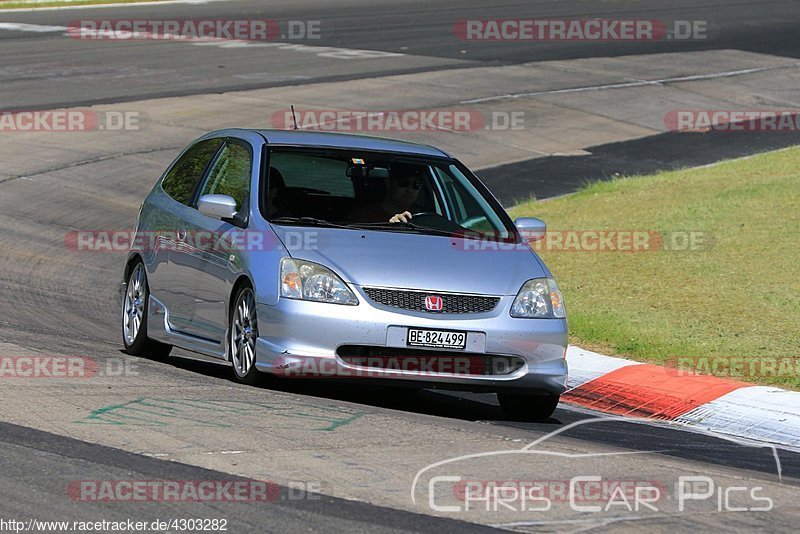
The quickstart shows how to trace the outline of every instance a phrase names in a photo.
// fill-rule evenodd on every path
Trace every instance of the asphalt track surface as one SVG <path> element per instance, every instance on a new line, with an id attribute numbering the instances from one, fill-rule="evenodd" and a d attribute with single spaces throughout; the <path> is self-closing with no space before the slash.
<path id="1" fill-rule="evenodd" d="M 0 422 L 0 451 L 2 510 L 3 518 L 25 521 L 34 516 L 41 521 L 85 520 L 88 515 L 91 521 L 121 521 L 127 518 L 149 522 L 194 517 L 228 519 L 227 530 L 233 532 L 299 532 L 304 531 L 354 533 L 385 532 L 424 532 L 433 529 L 443 532 L 489 532 L 495 529 L 478 525 L 373 506 L 358 502 L 314 495 L 302 500 L 288 499 L 291 489 L 284 487 L 270 489 L 270 501 L 254 506 L 244 506 L 240 503 L 157 503 L 143 508 L 141 502 L 115 503 L 92 503 L 91 509 L 82 511 L 83 519 L 71 518 L 76 503 L 64 499 L 64 489 L 70 482 L 69 473 L 81 480 L 123 479 L 154 480 L 167 477 L 178 480 L 214 481 L 242 481 L 246 479 L 183 464 L 169 462 Z M 32 503 L 47 503 L 47 511 L 42 515 Z M 63 475 L 62 484 L 53 484 L 52 472 Z"/>
<path id="2" fill-rule="evenodd" d="M 503 65 L 548 60 L 730 48 L 800 58 L 796 24 L 800 17 L 800 3 L 793 0 L 727 1 L 708 0 L 576 1 L 514 1 L 488 3 L 475 0 L 454 3 L 419 0 L 404 2 L 357 0 L 351 2 L 314 0 L 308 2 L 236 0 L 194 5 L 174 4 L 92 10 L 64 10 L 35 13 L 0 13 L 0 21 L 62 26 L 79 19 L 187 19 L 272 18 L 286 25 L 287 21 L 320 21 L 320 39 L 304 40 L 299 44 L 406 54 L 404 58 L 345 65 L 312 56 L 301 62 L 245 47 L 235 49 L 235 54 L 224 48 L 186 45 L 176 49 L 171 42 L 66 40 L 56 33 L 0 31 L 0 75 L 3 110 L 67 106 L 265 87 L 347 79 L 477 65 Z M 546 18 L 593 17 L 603 18 L 708 21 L 708 39 L 686 41 L 668 40 L 648 42 L 537 42 L 534 48 L 529 42 L 462 41 L 453 37 L 453 24 L 460 19 L 506 19 L 527 17 Z"/>
<path id="3" fill-rule="evenodd" d="M 403 54 L 392 58 L 361 59 L 355 62 L 332 62 L 309 52 L 299 63 L 295 54 L 265 53 L 263 48 L 225 48 L 151 41 L 84 41 L 64 38 L 60 32 L 0 31 L 0 109 L 6 111 L 39 109 L 132 101 L 143 99 L 354 79 L 473 66 L 508 65 L 537 61 L 719 49 L 737 49 L 795 58 L 800 56 L 800 45 L 794 21 L 800 20 L 800 3 L 794 0 L 722 2 L 708 1 L 656 1 L 618 2 L 570 1 L 508 2 L 488 7 L 477 1 L 460 2 L 457 8 L 430 2 L 404 2 L 401 8 L 393 2 L 266 2 L 235 0 L 192 5 L 174 4 L 89 10 L 72 9 L 32 13 L 0 13 L 0 22 L 64 27 L 80 19 L 273 19 L 286 31 L 289 21 L 319 21 L 319 38 L 287 42 L 303 45 Z M 566 194 L 588 182 L 612 177 L 710 163 L 726 158 L 738 157 L 797 144 L 797 133 L 740 136 L 735 133 L 657 135 L 640 140 L 592 147 L 592 157 L 554 156 L 496 167 L 479 173 L 504 205 L 531 197 L 544 198 Z M 521 42 L 463 41 L 453 37 L 453 24 L 459 19 L 506 19 L 524 17 L 551 18 L 585 17 L 696 21 L 707 23 L 707 40 L 631 42 Z"/>
<path id="4" fill-rule="evenodd" d="M 397 68 L 377 62 L 356 66 L 329 63 L 314 56 L 292 64 L 243 49 L 233 57 L 221 49 L 189 46 L 164 52 L 159 43 L 103 43 L 89 48 L 50 34 L 0 31 L 0 92 L 3 109 L 25 109 L 183 95 L 337 79 L 353 79 L 476 64 L 509 64 L 539 60 L 726 47 L 799 57 L 796 29 L 800 6 L 797 2 L 662 2 L 510 2 L 487 9 L 478 2 L 462 2 L 456 7 L 429 3 L 356 2 L 270 3 L 233 1 L 192 6 L 192 18 L 268 17 L 277 19 L 320 20 L 331 26 L 318 45 L 409 54 Z M 120 256 L 104 254 L 66 257 L 59 239 L 68 229 L 122 227 L 135 217 L 137 204 L 152 183 L 146 176 L 128 183 L 138 163 L 152 165 L 145 154 L 142 160 L 102 176 L 82 174 L 79 169 L 29 184 L 19 178 L 0 183 L 0 244 L 5 250 L 0 261 L 0 340 L 43 354 L 85 354 L 99 359 L 121 357 L 116 293 L 121 267 Z M 64 485 L 74 479 L 201 479 L 232 478 L 227 473 L 151 457 L 9 423 L 0 423 L 0 517 L 91 520 L 133 517 L 140 521 L 175 516 L 229 517 L 233 532 L 254 531 L 284 532 L 477 531 L 487 527 L 328 496 L 255 508 L 224 504 L 93 504 L 79 507 L 64 494 Z M 311 384 L 273 384 L 262 390 L 231 384 L 228 366 L 180 352 L 165 362 L 142 361 L 137 384 L 148 393 L 148 383 L 164 380 L 220 396 L 259 395 L 268 399 L 278 394 L 298 395 L 302 402 L 357 406 L 403 425 L 409 420 L 430 420 L 467 436 L 480 427 L 511 433 L 519 440 L 530 441 L 594 414 L 564 406 L 545 424 L 522 423 L 505 419 L 492 395 Z M 709 20 L 717 36 L 713 42 L 655 43 L 634 49 L 618 42 L 589 47 L 581 43 L 546 43 L 533 53 L 528 45 L 452 42 L 452 20 L 463 18 L 567 17 L 572 15 Z M 653 464 L 684 459 L 704 474 L 731 473 L 750 481 L 775 480 L 775 459 L 769 451 L 663 426 L 606 422 L 602 428 L 576 427 L 569 436 L 599 450 L 615 448 L 651 452 Z M 582 180 L 630 170 L 631 152 L 651 155 L 637 160 L 637 171 L 654 170 L 680 162 L 694 164 L 773 147 L 776 141 L 750 138 L 747 143 L 711 139 L 706 147 L 668 135 L 593 150 L 594 159 L 544 158 L 489 170 L 482 175 L 503 200 L 514 196 L 492 177 L 517 171 L 545 178 L 556 169 L 572 166 L 576 180 L 565 189 L 546 183 L 532 187 L 539 197 L 558 195 L 581 184 Z M 704 528 L 742 528 L 790 531 L 797 523 L 784 518 L 732 519 L 721 514 L 702 524 Z M 185 5 L 120 8 L 81 17 L 185 17 Z M 65 26 L 78 12 L 0 13 L 2 21 Z M 784 485 L 792 487 L 800 477 L 800 453 L 779 451 Z M 91 192 L 109 188 L 109 180 L 119 189 L 110 203 L 100 202 Z M 661 524 L 683 529 L 693 525 L 672 518 Z M 266 73 L 259 81 L 245 81 L 253 72 Z M 38 230 L 48 235 L 29 247 Z M 235 427 L 228 431 L 247 433 L 247 428 Z M 781 143 L 797 142 L 788 135 Z M 58 412 L 41 415 L 58 419 Z"/>

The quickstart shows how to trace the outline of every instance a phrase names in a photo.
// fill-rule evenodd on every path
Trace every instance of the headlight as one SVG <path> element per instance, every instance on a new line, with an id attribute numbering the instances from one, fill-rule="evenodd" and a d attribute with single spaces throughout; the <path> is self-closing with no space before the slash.
<path id="1" fill-rule="evenodd" d="M 555 281 L 549 278 L 540 278 L 527 281 L 522 287 L 516 297 L 511 307 L 510 313 L 512 317 L 523 318 L 566 318 L 566 313 L 562 295 Z"/>
<path id="2" fill-rule="evenodd" d="M 280 275 L 282 296 L 288 298 L 348 305 L 357 305 L 359 301 L 353 293 L 338 276 L 329 269 L 321 265 L 306 261 L 289 258 L 284 258 L 281 262 L 281 271 Z"/>

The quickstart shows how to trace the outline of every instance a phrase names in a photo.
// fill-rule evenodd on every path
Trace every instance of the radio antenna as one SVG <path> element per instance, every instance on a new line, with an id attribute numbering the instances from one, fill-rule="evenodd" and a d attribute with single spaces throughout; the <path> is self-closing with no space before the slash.
<path id="1" fill-rule="evenodd" d="M 296 117 L 293 105 L 290 105 L 294 125 L 294 129 L 297 130 L 298 128 L 297 120 Z"/>

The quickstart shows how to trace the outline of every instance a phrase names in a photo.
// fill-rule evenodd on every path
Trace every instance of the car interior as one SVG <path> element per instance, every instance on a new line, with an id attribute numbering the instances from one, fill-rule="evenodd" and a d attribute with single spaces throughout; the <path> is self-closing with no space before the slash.
<path id="1" fill-rule="evenodd" d="M 351 158 L 350 162 L 338 169 L 330 169 L 333 174 L 313 177 L 288 165 L 283 165 L 279 162 L 271 162 L 271 168 L 280 172 L 285 182 L 279 186 L 275 201 L 276 205 L 269 208 L 269 213 L 292 217 L 311 217 L 336 222 L 347 221 L 351 212 L 357 207 L 382 201 L 386 193 L 386 180 L 389 176 L 389 161 L 366 165 L 359 158 Z M 410 208 L 413 213 L 437 211 L 432 196 L 429 171 L 424 174 L 428 177 L 423 184 L 415 201 Z M 342 180 L 335 179 L 341 172 Z"/>

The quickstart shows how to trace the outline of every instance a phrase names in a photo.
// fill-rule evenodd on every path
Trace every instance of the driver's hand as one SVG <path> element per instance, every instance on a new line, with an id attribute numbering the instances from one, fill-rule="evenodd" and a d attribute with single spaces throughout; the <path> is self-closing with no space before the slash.
<path id="1" fill-rule="evenodd" d="M 408 211 L 404 211 L 406 212 L 399 213 L 390 218 L 389 222 L 394 223 L 402 222 L 403 223 L 407 223 L 411 221 L 413 215 Z"/>

